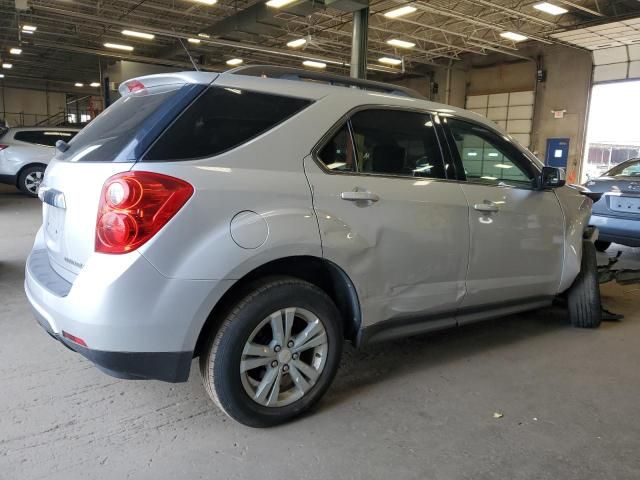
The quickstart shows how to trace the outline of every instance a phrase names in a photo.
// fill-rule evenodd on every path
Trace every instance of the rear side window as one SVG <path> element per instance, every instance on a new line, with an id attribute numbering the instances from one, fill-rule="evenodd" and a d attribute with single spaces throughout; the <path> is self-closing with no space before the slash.
<path id="1" fill-rule="evenodd" d="M 60 131 L 53 129 L 51 130 L 37 130 L 19 131 L 14 134 L 14 140 L 43 146 L 53 147 L 59 139 L 68 142 L 75 136 L 77 132 L 67 131 Z"/>
<path id="2" fill-rule="evenodd" d="M 138 135 L 142 134 L 141 128 L 144 122 L 152 116 L 166 102 L 188 87 L 179 85 L 153 87 L 135 92 L 119 99 L 90 123 L 73 139 L 68 150 L 57 154 L 56 158 L 64 160 L 86 162 L 99 161 L 103 162 L 132 160 L 120 156 L 125 149 Z"/>
<path id="3" fill-rule="evenodd" d="M 160 137 L 145 156 L 144 160 L 157 161 L 193 159 L 217 155 L 240 145 L 276 126 L 310 104 L 309 100 L 221 87 L 211 87 L 198 98 Z"/>

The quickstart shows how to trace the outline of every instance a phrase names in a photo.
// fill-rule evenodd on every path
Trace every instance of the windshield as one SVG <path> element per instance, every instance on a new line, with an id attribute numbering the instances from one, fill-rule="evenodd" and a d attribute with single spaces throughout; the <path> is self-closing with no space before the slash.
<path id="1" fill-rule="evenodd" d="M 127 147 L 136 137 L 139 133 L 144 122 L 156 112 L 162 104 L 176 95 L 183 85 L 170 85 L 148 88 L 128 95 L 119 99 L 76 135 L 69 143 L 69 148 L 64 152 L 57 152 L 56 159 L 76 162 L 111 161 L 115 162 L 132 160 L 128 158 L 121 158 Z"/>
<path id="2" fill-rule="evenodd" d="M 625 162 L 613 168 L 603 175 L 607 177 L 640 177 L 640 159 L 636 159 L 634 160 Z"/>

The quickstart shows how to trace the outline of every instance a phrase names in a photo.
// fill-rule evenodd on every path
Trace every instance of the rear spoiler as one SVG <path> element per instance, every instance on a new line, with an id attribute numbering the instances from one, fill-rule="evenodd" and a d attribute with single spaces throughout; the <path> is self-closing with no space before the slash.
<path id="1" fill-rule="evenodd" d="M 171 85 L 198 84 L 209 85 L 218 77 L 218 73 L 204 72 L 176 72 L 174 73 L 149 75 L 130 79 L 121 83 L 118 89 L 119 93 L 123 97 L 141 90 L 152 87 Z"/>

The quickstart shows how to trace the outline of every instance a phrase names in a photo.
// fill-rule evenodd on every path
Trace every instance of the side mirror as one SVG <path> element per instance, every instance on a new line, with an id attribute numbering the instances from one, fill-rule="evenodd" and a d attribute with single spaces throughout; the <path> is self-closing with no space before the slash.
<path id="1" fill-rule="evenodd" d="M 551 188 L 556 188 L 564 186 L 566 182 L 566 174 L 564 169 L 554 167 L 544 166 L 540 174 L 539 179 L 538 185 L 540 189 Z"/>

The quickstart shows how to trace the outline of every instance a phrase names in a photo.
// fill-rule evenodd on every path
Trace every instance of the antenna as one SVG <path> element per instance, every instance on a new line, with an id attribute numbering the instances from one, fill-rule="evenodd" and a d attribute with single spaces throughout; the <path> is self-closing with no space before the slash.
<path id="1" fill-rule="evenodd" d="M 182 38 L 178 38 L 179 41 L 182 47 L 185 51 L 194 68 L 195 71 L 200 71 L 200 70 L 197 65 L 183 41 Z"/>

